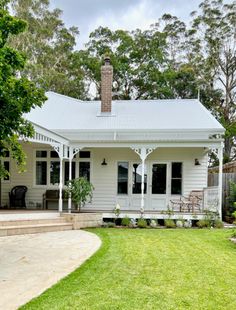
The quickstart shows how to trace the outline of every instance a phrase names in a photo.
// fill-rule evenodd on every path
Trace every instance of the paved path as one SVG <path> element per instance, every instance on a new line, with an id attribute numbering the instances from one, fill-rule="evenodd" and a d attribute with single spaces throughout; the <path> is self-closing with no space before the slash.
<path id="1" fill-rule="evenodd" d="M 9 310 L 16 309 L 41 293 L 74 270 L 93 254 L 101 245 L 100 239 L 95 234 L 80 230 L 72 230 L 74 231 L 52 232 L 48 233 L 24 235 L 4 237 L 0 237 L 0 309 Z"/>

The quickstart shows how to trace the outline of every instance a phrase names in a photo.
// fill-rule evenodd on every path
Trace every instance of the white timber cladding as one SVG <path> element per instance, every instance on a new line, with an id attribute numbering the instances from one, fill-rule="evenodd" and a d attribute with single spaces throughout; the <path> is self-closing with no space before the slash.
<path id="1" fill-rule="evenodd" d="M 140 194 L 132 195 L 132 164 L 141 162 L 140 158 L 134 151 L 128 148 L 90 148 L 82 150 L 90 150 L 91 154 L 91 159 L 74 159 L 76 162 L 76 175 L 78 177 L 79 161 L 90 161 L 91 172 L 90 177 L 95 188 L 93 196 L 92 204 L 88 204 L 85 208 L 101 209 L 105 209 L 112 210 L 118 201 L 124 209 L 134 208 L 139 209 L 140 205 Z M 150 200 L 150 183 L 151 167 L 152 163 L 165 162 L 170 168 L 171 162 L 181 162 L 183 166 L 182 188 L 183 190 L 182 194 L 188 196 L 191 190 L 201 190 L 207 186 L 207 154 L 203 147 L 187 148 L 158 148 L 151 153 L 146 160 L 148 176 L 148 184 L 147 188 L 148 194 L 145 195 L 145 207 Z M 58 189 L 58 185 L 54 185 L 39 186 L 35 185 L 35 169 L 36 161 L 35 154 L 36 150 L 46 150 L 50 151 L 54 149 L 48 145 L 32 143 L 22 143 L 27 156 L 26 172 L 22 173 L 18 173 L 17 168 L 13 160 L 10 161 L 11 176 L 9 181 L 2 181 L 2 205 L 8 204 L 8 193 L 15 185 L 24 185 L 28 187 L 28 191 L 26 197 L 27 206 L 34 207 L 37 203 L 42 205 L 42 196 L 46 189 Z M 117 195 L 117 168 L 118 162 L 129 162 L 129 191 L 128 195 Z M 168 182 L 168 199 L 173 198 L 170 194 L 170 176 Z M 194 163 L 196 157 L 202 165 L 196 166 Z M 100 165 L 105 157 L 107 164 L 106 166 Z M 55 204 L 55 210 L 59 207 Z M 52 158 L 51 160 L 57 160 Z"/>

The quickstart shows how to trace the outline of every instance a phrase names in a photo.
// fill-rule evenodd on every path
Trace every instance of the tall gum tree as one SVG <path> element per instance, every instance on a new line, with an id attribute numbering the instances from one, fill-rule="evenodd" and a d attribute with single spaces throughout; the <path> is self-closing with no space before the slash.
<path id="1" fill-rule="evenodd" d="M 86 88 L 84 82 L 84 74 L 79 61 L 78 55 L 73 52 L 76 45 L 76 39 L 79 34 L 77 27 L 73 27 L 67 28 L 61 18 L 62 11 L 58 9 L 50 9 L 50 0 L 11 0 L 10 2 L 13 15 L 28 22 L 28 27 L 26 31 L 10 41 L 11 46 L 23 52 L 27 55 L 28 63 L 20 73 L 27 77 L 42 87 L 47 91 L 51 90 L 62 94 L 81 99 L 86 99 Z"/>
<path id="2" fill-rule="evenodd" d="M 213 96 L 209 96 L 212 101 L 207 103 L 219 120 L 226 129 L 224 155 L 224 160 L 229 161 L 236 158 L 235 153 L 236 118 L 235 114 L 236 94 L 236 0 L 226 4 L 223 0 L 205 0 L 199 6 L 199 12 L 192 12 L 193 19 L 192 28 L 189 33 L 190 45 L 189 43 L 191 62 L 198 68 L 198 72 L 202 79 L 204 84 L 207 86 Z"/>
<path id="3" fill-rule="evenodd" d="M 22 146 L 19 142 L 19 137 L 24 136 L 29 137 L 33 135 L 33 128 L 31 124 L 23 118 L 23 114 L 28 112 L 34 107 L 41 106 L 46 99 L 43 89 L 36 87 L 33 82 L 24 77 L 20 77 L 19 72 L 24 68 L 26 61 L 25 56 L 14 49 L 7 44 L 9 37 L 12 36 L 16 37 L 25 30 L 27 26 L 26 22 L 10 15 L 7 8 L 8 1 L 1 1 L 0 4 L 0 121 L 0 161 L 6 151 L 10 151 L 11 155 L 16 161 L 21 171 L 24 170 L 25 160 L 25 155 L 23 151 Z M 2 164 L 0 162 L 0 178 L 3 178 L 7 173 Z"/>

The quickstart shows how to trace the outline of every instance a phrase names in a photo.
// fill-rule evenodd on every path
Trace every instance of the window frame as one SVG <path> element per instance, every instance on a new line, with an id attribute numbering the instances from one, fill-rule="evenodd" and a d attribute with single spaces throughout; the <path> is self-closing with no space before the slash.
<path id="1" fill-rule="evenodd" d="M 133 190 L 133 165 L 135 164 L 142 165 L 142 162 L 140 161 L 133 161 L 132 160 L 131 165 L 131 195 L 137 196 L 135 195 L 141 195 L 141 186 L 140 187 L 140 193 L 134 193 Z M 145 167 L 144 170 L 144 181 L 145 179 L 145 171 L 146 173 L 146 193 L 144 189 L 144 195 L 147 195 L 148 193 L 148 186 L 149 170 L 149 165 L 147 161 L 145 161 L 144 166 Z M 144 188 L 145 190 L 145 186 L 144 184 Z M 141 183 L 139 184 L 141 185 Z M 145 185 L 145 182 L 144 183 Z"/>
<path id="2" fill-rule="evenodd" d="M 175 196 L 182 196 L 183 194 L 183 176 L 184 178 L 183 173 L 183 162 L 179 161 L 171 161 L 170 166 L 170 195 Z M 181 164 L 181 178 L 172 178 L 172 165 L 176 163 Z M 172 180 L 181 180 L 181 193 L 179 194 L 172 193 Z"/>
<path id="3" fill-rule="evenodd" d="M 117 160 L 116 163 L 116 196 L 120 197 L 124 196 L 122 197 L 128 197 L 130 194 L 130 169 L 131 171 L 130 166 L 130 161 L 128 160 Z M 128 164 L 128 168 L 127 181 L 127 193 L 118 193 L 118 164 L 124 162 Z"/>
<path id="4" fill-rule="evenodd" d="M 58 157 L 51 157 L 51 152 L 55 150 L 49 147 L 38 147 L 33 149 L 33 188 L 44 188 L 58 189 L 58 185 L 57 184 L 55 185 L 51 184 L 50 172 L 51 162 L 59 161 L 60 163 L 60 158 Z M 36 162 L 38 161 L 43 161 L 47 162 L 47 180 L 46 185 L 37 185 L 36 182 Z M 90 152 L 90 158 L 79 158 L 79 156 L 77 156 L 79 153 L 75 155 L 72 161 L 73 162 L 75 162 L 75 178 L 79 178 L 79 163 L 82 162 L 90 162 L 90 182 L 92 182 L 93 175 L 92 173 L 93 161 L 92 163 L 93 154 L 91 150 L 85 150 L 89 152 Z M 67 160 L 63 160 L 62 169 L 62 175 L 63 187 L 65 187 L 66 186 L 65 181 L 65 162 L 69 162 L 68 158 Z M 37 150 L 38 151 L 46 151 L 47 153 L 47 157 L 36 157 Z"/>
<path id="5" fill-rule="evenodd" d="M 33 150 L 34 154 L 34 163 L 33 167 L 34 177 L 33 186 L 37 188 L 44 188 L 48 187 L 50 175 L 50 166 L 49 168 L 50 163 L 48 159 L 49 156 L 48 155 L 50 151 L 48 148 L 38 148 Z M 36 181 L 37 180 L 36 175 L 36 168 L 37 162 L 46 162 L 47 164 L 47 173 L 46 184 L 37 184 Z M 36 153 L 38 152 L 36 151 L 47 151 L 47 157 L 37 157 Z"/>

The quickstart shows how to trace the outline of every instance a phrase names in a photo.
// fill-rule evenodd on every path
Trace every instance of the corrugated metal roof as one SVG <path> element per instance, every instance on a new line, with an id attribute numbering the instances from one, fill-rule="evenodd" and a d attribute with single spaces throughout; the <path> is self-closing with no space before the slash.
<path id="1" fill-rule="evenodd" d="M 194 99 L 154 100 L 142 100 L 112 101 L 112 112 L 113 116 L 100 116 L 100 101 L 82 101 L 52 92 L 47 92 L 48 99 L 45 103 L 42 108 L 38 108 L 34 109 L 29 113 L 25 115 L 28 120 L 46 128 L 52 130 L 108 130 L 181 130 L 185 131 L 192 130 L 210 130 L 223 131 L 223 127 L 219 123 L 199 101 Z"/>

